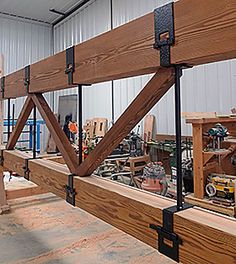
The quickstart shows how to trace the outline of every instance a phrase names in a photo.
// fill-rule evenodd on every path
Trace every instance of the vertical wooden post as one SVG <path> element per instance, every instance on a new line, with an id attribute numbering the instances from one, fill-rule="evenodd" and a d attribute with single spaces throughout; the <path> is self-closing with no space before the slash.
<path id="1" fill-rule="evenodd" d="M 202 150 L 203 152 L 203 143 L 202 136 L 203 138 L 202 124 L 193 124 L 193 160 L 194 180 L 194 196 L 201 199 L 204 198 L 204 194 L 205 192 L 204 190 L 205 182 L 203 170 L 203 155 Z"/>

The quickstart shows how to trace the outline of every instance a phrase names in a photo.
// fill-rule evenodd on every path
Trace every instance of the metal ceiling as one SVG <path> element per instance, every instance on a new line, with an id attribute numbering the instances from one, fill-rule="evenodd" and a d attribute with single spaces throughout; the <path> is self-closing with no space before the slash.
<path id="1" fill-rule="evenodd" d="M 64 17 L 61 15 L 50 12 L 49 9 L 54 9 L 60 12 L 64 13 L 68 13 L 84 2 L 84 0 L 0 0 L 0 14 L 2 14 L 19 17 L 29 19 L 46 23 L 50 24 L 54 24 L 58 20 Z"/>

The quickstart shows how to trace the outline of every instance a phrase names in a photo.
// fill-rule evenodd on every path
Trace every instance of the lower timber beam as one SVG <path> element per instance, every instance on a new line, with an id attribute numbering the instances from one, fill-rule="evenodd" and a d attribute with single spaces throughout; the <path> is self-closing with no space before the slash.
<path id="1" fill-rule="evenodd" d="M 76 190 L 76 206 L 90 213 L 155 248 L 157 247 L 157 236 L 156 232 L 149 228 L 149 224 L 162 225 L 162 210 L 173 205 L 174 201 L 126 186 L 95 176 L 89 177 L 74 177 L 74 186 Z M 178 234 L 183 242 L 180 248 L 180 262 L 188 264 L 194 263 L 211 264 L 215 263 L 220 264 L 236 264 L 236 221 L 210 212 L 194 208 L 193 208 L 174 214 L 174 232 Z M 64 199 L 65 199 L 65 186 L 67 183 L 69 171 L 66 166 L 49 160 L 38 159 L 29 161 L 30 176 L 30 180 L 45 189 Z M 24 164 L 24 158 L 20 151 L 4 151 L 4 166 L 11 170 L 13 162 L 9 162 L 13 160 L 18 160 L 17 166 L 14 166 L 14 170 L 19 171 Z"/>

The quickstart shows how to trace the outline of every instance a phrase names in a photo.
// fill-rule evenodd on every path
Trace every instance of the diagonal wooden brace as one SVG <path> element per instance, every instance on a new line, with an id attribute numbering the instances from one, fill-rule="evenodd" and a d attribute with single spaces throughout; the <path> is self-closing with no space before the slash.
<path id="1" fill-rule="evenodd" d="M 33 101 L 40 113 L 42 117 L 46 123 L 47 127 L 49 130 L 55 143 L 62 155 L 65 161 L 65 162 L 72 173 L 75 173 L 78 165 L 78 161 L 77 156 L 74 150 L 64 132 L 60 126 L 54 114 L 51 110 L 45 99 L 42 94 L 32 94 L 30 95 Z"/>
<path id="2" fill-rule="evenodd" d="M 125 137 L 141 120 L 152 108 L 163 96 L 170 88 L 174 83 L 174 72 L 173 68 L 160 68 L 154 76 L 144 88 L 138 95 L 105 136 L 93 151 L 89 155 L 84 162 L 80 165 L 76 171 L 76 175 L 83 176 L 91 175 L 93 172 L 101 163 Z"/>
<path id="3" fill-rule="evenodd" d="M 11 134 L 8 142 L 6 148 L 8 150 L 13 150 L 16 144 L 18 139 L 20 136 L 23 129 L 34 106 L 34 103 L 31 97 L 29 96 L 27 97 L 21 112 L 18 118 L 16 125 L 13 130 Z"/>

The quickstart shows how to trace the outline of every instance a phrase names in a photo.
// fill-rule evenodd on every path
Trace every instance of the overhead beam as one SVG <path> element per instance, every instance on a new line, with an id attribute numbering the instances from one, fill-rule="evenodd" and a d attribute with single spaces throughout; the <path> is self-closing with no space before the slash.
<path id="1" fill-rule="evenodd" d="M 92 39 L 79 44 L 75 48 L 75 63 L 74 82 L 82 84 L 90 84 L 156 72 L 158 67 L 160 66 L 159 51 L 153 48 L 154 40 L 154 12 L 146 15 L 117 28 Z M 174 3 L 175 40 L 175 44 L 171 49 L 171 62 L 176 64 L 185 63 L 192 65 L 196 65 L 236 58 L 236 0 L 223 0 L 219 1 L 211 0 L 180 0 Z M 64 51 L 31 65 L 31 69 L 30 92 L 46 92 L 69 88 L 65 72 L 66 56 L 66 52 Z M 6 77 L 6 91 L 5 98 L 12 97 L 17 97 L 26 95 L 26 90 L 23 84 L 24 75 L 24 71 L 21 70 Z"/>
<path id="2" fill-rule="evenodd" d="M 158 71 L 142 90 L 126 110 L 115 123 L 96 147 L 88 156 L 82 164 L 78 167 L 77 171 L 77 175 L 82 176 L 91 175 L 94 171 L 101 163 L 119 144 L 127 135 L 141 120 L 153 107 L 163 96 L 170 88 L 174 83 L 174 70 L 171 68 L 160 68 Z"/>
<path id="3" fill-rule="evenodd" d="M 155 248 L 157 247 L 157 233 L 149 228 L 149 224 L 153 224 L 162 225 L 162 209 L 175 205 L 175 201 L 143 191 L 136 189 L 94 176 L 89 177 L 74 177 L 74 186 L 76 190 L 76 206 L 90 213 L 121 230 L 133 236 L 147 244 Z M 236 263 L 236 257 L 235 253 L 236 243 L 236 220 L 195 208 L 193 208 L 174 214 L 174 232 L 178 234 L 183 242 L 180 248 L 180 262 L 184 264 L 193 264 L 197 263 L 206 264 L 212 263 L 223 264 L 232 264 Z M 67 184 L 69 171 L 66 166 L 49 160 L 29 160 L 30 180 L 45 189 L 64 199 L 65 199 L 65 185 Z M 21 170 L 20 167 L 24 165 L 25 160 L 20 151 L 4 151 L 4 166 L 11 170 L 13 165 L 16 171 Z M 12 163 L 13 160 L 22 161 L 16 166 Z"/>
<path id="4" fill-rule="evenodd" d="M 42 94 L 34 94 L 30 95 L 33 101 L 40 113 L 42 117 L 46 123 L 46 125 L 51 134 L 53 139 L 68 167 L 72 173 L 75 173 L 77 168 L 78 162 L 77 156 L 74 150 L 65 134 L 56 118 L 54 114 L 51 110 L 45 99 Z"/>
<path id="5" fill-rule="evenodd" d="M 29 117 L 34 106 L 34 103 L 30 96 L 28 96 L 24 104 L 20 114 L 17 120 L 16 126 L 14 128 L 10 136 L 6 149 L 10 150 L 14 149 L 15 146 L 19 137 L 20 137 L 22 131 Z"/>

